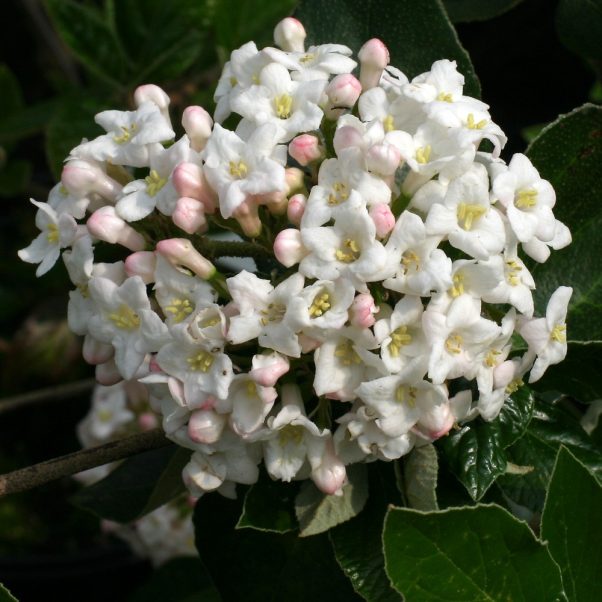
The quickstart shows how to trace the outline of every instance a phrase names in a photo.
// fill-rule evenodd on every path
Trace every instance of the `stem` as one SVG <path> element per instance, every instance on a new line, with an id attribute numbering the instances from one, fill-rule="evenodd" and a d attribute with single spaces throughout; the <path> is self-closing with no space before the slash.
<path id="1" fill-rule="evenodd" d="M 91 448 L 82 450 L 17 470 L 0 476 L 0 496 L 22 492 L 45 484 L 54 480 L 132 456 L 143 452 L 173 444 L 165 436 L 161 427 L 147 432 L 130 436 L 122 439 Z"/>
<path id="2" fill-rule="evenodd" d="M 63 385 L 49 387 L 22 394 L 0 399 L 0 414 L 6 413 L 19 408 L 42 402 L 59 401 L 67 398 L 74 397 L 82 393 L 90 391 L 96 384 L 96 380 L 93 378 L 70 383 Z"/>
<path id="3" fill-rule="evenodd" d="M 243 241 L 226 241 L 214 240 L 204 236 L 202 237 L 197 237 L 194 242 L 196 247 L 201 254 L 211 259 L 223 257 L 242 257 L 263 258 L 272 256 L 272 253 L 264 247 L 256 243 Z"/>

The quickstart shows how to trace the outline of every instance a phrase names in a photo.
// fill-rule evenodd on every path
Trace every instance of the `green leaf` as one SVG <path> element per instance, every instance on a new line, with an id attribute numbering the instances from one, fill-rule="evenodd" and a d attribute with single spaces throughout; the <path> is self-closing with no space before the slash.
<path id="1" fill-rule="evenodd" d="M 261 470 L 258 482 L 251 486 L 245 495 L 242 513 L 236 526 L 237 529 L 246 528 L 283 533 L 297 529 L 298 525 L 295 513 L 295 500 L 298 490 L 297 483 L 287 483 L 272 480 L 265 470 Z"/>
<path id="2" fill-rule="evenodd" d="M 531 419 L 534 401 L 532 393 L 526 386 L 507 398 L 498 417 L 489 423 L 479 418 L 467 424 L 459 430 L 439 440 L 438 444 L 453 473 L 464 485 L 474 501 L 481 499 L 493 482 L 506 471 L 507 457 L 505 450 L 523 435 Z"/>
<path id="3" fill-rule="evenodd" d="M 587 104 L 567 115 L 561 117 L 543 130 L 527 150 L 527 154 L 540 173 L 542 178 L 549 180 L 556 190 L 557 200 L 554 210 L 556 217 L 567 225 L 572 232 L 573 242 L 569 247 L 553 253 L 547 262 L 535 265 L 531 271 L 537 283 L 535 299 L 539 312 L 544 313 L 549 297 L 559 285 L 570 285 L 574 289 L 567 320 L 569 341 L 581 342 L 602 341 L 602 276 L 599 269 L 599 258 L 602 254 L 602 238 L 599 234 L 602 227 L 602 142 L 602 107 Z"/>
<path id="4" fill-rule="evenodd" d="M 0 120 L 4 120 L 8 116 L 22 107 L 22 98 L 20 86 L 16 78 L 10 69 L 5 64 L 0 64 L 0 90 L 3 92 L 0 95 Z"/>
<path id="5" fill-rule="evenodd" d="M 221 598 L 212 581 L 205 567 L 198 558 L 177 558 L 171 560 L 154 571 L 148 581 L 140 587 L 128 598 L 126 602 L 192 602 L 196 601 L 209 602 L 220 602 Z"/>
<path id="6" fill-rule="evenodd" d="M 329 536 L 334 549 L 336 560 L 352 584 L 356 592 L 371 602 L 395 602 L 401 599 L 398 593 L 393 590 L 384 569 L 384 557 L 381 538 L 384 520 L 388 504 L 396 501 L 387 490 L 393 476 L 392 471 L 385 471 L 373 464 L 370 471 L 370 495 L 365 508 L 355 517 L 349 521 L 330 530 Z"/>
<path id="7" fill-rule="evenodd" d="M 300 491 L 295 501 L 295 510 L 300 528 L 300 536 L 304 537 L 322 533 L 333 527 L 350 519 L 359 513 L 366 503 L 368 496 L 368 488 L 366 466 L 362 464 L 347 466 L 348 483 L 344 487 L 342 496 L 327 495 L 318 490 L 314 484 L 308 480 L 303 483 Z"/>
<path id="8" fill-rule="evenodd" d="M 438 467 L 437 451 L 434 445 L 430 444 L 415 448 L 403 460 L 402 488 L 408 506 L 417 510 L 428 511 L 438 510 L 436 490 L 437 485 Z"/>
<path id="9" fill-rule="evenodd" d="M 23 192 L 25 188 L 29 183 L 31 179 L 32 167 L 30 161 L 20 160 L 10 161 L 0 169 L 0 197 L 8 197 L 17 195 Z"/>
<path id="10" fill-rule="evenodd" d="M 510 10 L 522 2 L 522 0 L 488 0 L 485 2 L 482 0 L 442 0 L 448 15 L 452 23 L 479 21 L 487 20 L 498 16 Z"/>
<path id="11" fill-rule="evenodd" d="M 12 113 L 9 119 L 4 119 L 0 120 L 0 144 L 4 144 L 17 141 L 41 131 L 48 123 L 52 117 L 57 105 L 57 100 L 43 102 L 20 109 Z"/>
<path id="12" fill-rule="evenodd" d="M 336 562 L 326 534 L 308 538 L 300 538 L 293 532 L 281 534 L 234 528 L 241 512 L 242 501 L 225 499 L 215 493 L 201 497 L 195 509 L 196 544 L 202 561 L 208 569 L 223 599 L 228 601 L 263 602 L 300 602 L 310 600 L 314 602 L 354 602 L 359 600 Z"/>
<path id="13" fill-rule="evenodd" d="M 602 0 L 560 0 L 556 14 L 556 26 L 560 40 L 571 50 L 582 57 L 596 59 L 602 59 Z"/>
<path id="14" fill-rule="evenodd" d="M 383 535 L 386 571 L 394 587 L 403 594 L 406 602 L 480 602 L 510 600 L 559 601 L 564 599 L 559 571 L 549 554 L 546 546 L 537 540 L 525 522 L 519 521 L 501 507 L 493 505 L 480 505 L 470 508 L 456 508 L 427 514 L 409 509 L 393 508 L 387 513 Z"/>
<path id="15" fill-rule="evenodd" d="M 388 47 L 392 65 L 399 68 L 410 78 L 428 70 L 434 61 L 445 58 L 458 61 L 458 70 L 466 77 L 465 93 L 478 97 L 480 93 L 480 85 L 467 53 L 461 45 L 440 1 L 436 0 L 351 0 L 302 0 L 294 15 L 303 22 L 308 35 L 308 44 L 333 43 L 344 43 L 356 53 L 365 42 L 374 37 L 380 38 Z M 333 23 L 336 23 L 336 36 L 333 35 Z"/>
<path id="16" fill-rule="evenodd" d="M 175 445 L 170 445 L 157 449 L 148 451 L 127 459 L 106 477 L 100 481 L 79 491 L 71 500 L 78 506 L 91 511 L 103 518 L 122 523 L 132 522 L 178 496 L 186 490 L 180 474 L 190 458 L 191 451 Z"/>
<path id="17" fill-rule="evenodd" d="M 524 475 L 505 475 L 499 478 L 497 484 L 508 498 L 534 512 L 541 512 L 557 452 L 562 444 L 566 447 L 602 481 L 602 455 L 599 449 L 583 429 L 575 417 L 559 404 L 553 405 L 536 399 L 533 417 L 524 436 L 507 450 L 508 461 L 520 466 L 532 466 L 534 470 Z"/>
<path id="18" fill-rule="evenodd" d="M 594 602 L 599 599 L 599 592 L 592 585 L 598 582 L 602 565 L 602 549 L 599 544 L 602 539 L 602 523 L 599 519 L 599 513 L 602 506 L 602 487 L 582 463 L 577 460 L 566 448 L 560 447 L 551 480 L 542 518 L 542 536 L 548 543 L 550 553 L 560 567 L 564 586 L 570 602 Z"/>
<path id="19" fill-rule="evenodd" d="M 6 587 L 1 584 L 0 585 L 0 602 L 18 602 L 18 601 L 10 592 Z"/>

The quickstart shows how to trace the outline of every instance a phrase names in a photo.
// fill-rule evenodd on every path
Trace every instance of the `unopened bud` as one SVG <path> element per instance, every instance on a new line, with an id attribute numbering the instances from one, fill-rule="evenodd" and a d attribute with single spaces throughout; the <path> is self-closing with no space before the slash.
<path id="1" fill-rule="evenodd" d="M 304 175 L 303 171 L 298 168 L 292 167 L 287 167 L 285 170 L 285 179 L 287 188 L 285 192 L 289 196 L 296 193 L 300 192 L 304 190 Z"/>
<path id="2" fill-rule="evenodd" d="M 193 163 L 185 162 L 179 164 L 175 169 L 172 175 L 172 181 L 177 192 L 180 197 L 186 197 L 196 199 L 203 203 L 205 207 L 205 213 L 213 213 L 217 206 L 216 197 L 215 193 L 208 184 L 203 172 L 202 167 Z"/>
<path id="3" fill-rule="evenodd" d="M 324 157 L 325 153 L 324 149 L 317 137 L 311 134 L 302 134 L 295 137 L 289 144 L 288 151 L 292 158 L 300 164 L 300 165 L 305 166 Z"/>
<path id="4" fill-rule="evenodd" d="M 455 421 L 449 402 L 445 402 L 434 406 L 426 412 L 422 414 L 416 425 L 416 429 L 427 438 L 433 441 L 447 434 L 452 427 Z"/>
<path id="5" fill-rule="evenodd" d="M 159 426 L 159 424 L 157 416 L 151 412 L 144 412 L 138 416 L 138 425 L 142 432 L 151 430 Z"/>
<path id="6" fill-rule="evenodd" d="M 139 107 L 145 102 L 149 101 L 155 104 L 159 108 L 161 113 L 171 128 L 171 123 L 169 111 L 170 98 L 164 90 L 153 84 L 146 84 L 137 87 L 134 93 L 134 100 L 137 107 Z"/>
<path id="7" fill-rule="evenodd" d="M 341 152 L 348 148 L 359 148 L 361 149 L 364 144 L 363 138 L 360 132 L 355 128 L 351 126 L 342 126 L 335 131 L 333 141 L 333 145 L 337 156 L 340 156 Z"/>
<path id="8" fill-rule="evenodd" d="M 363 293 L 356 296 L 349 310 L 350 321 L 352 325 L 361 328 L 369 328 L 374 325 L 375 321 L 374 315 L 379 311 L 375 304 L 373 297 L 367 293 Z"/>
<path id="9" fill-rule="evenodd" d="M 330 105 L 326 112 L 327 119 L 335 119 L 339 117 L 343 110 L 349 109 L 353 107 L 357 101 L 361 93 L 362 89 L 360 82 L 352 74 L 346 73 L 335 76 L 327 86 L 325 92 L 330 102 Z"/>
<path id="10" fill-rule="evenodd" d="M 298 263 L 308 254 L 308 250 L 303 245 L 299 229 L 286 229 L 279 232 L 274 241 L 274 254 L 277 260 L 283 265 L 288 268 Z"/>
<path id="11" fill-rule="evenodd" d="M 99 239 L 112 244 L 119 244 L 129 249 L 134 252 L 144 250 L 146 245 L 144 237 L 117 215 L 113 206 L 104 206 L 93 213 L 86 223 L 88 230 L 92 236 Z"/>
<path id="12" fill-rule="evenodd" d="M 181 238 L 174 238 L 160 241 L 156 246 L 156 252 L 163 256 L 167 261 L 175 267 L 182 266 L 189 269 L 198 276 L 205 280 L 209 279 L 215 275 L 216 270 L 212 263 L 197 251 L 189 240 Z"/>
<path id="13" fill-rule="evenodd" d="M 513 381 L 518 370 L 519 365 L 517 362 L 510 360 L 506 360 L 494 368 L 493 375 L 494 380 L 493 385 L 495 389 L 508 386 Z"/>
<path id="14" fill-rule="evenodd" d="M 68 162 L 63 169 L 61 176 L 61 181 L 69 193 L 76 197 L 81 198 L 87 197 L 90 193 L 95 193 L 112 202 L 115 202 L 122 191 L 122 185 L 110 177 L 95 163 L 81 159 L 76 159 Z"/>
<path id="15" fill-rule="evenodd" d="M 206 231 L 208 227 L 205 215 L 205 205 L 196 199 L 188 197 L 180 197 L 176 203 L 175 209 L 171 217 L 174 224 L 189 234 L 193 234 L 198 232 L 202 233 Z"/>
<path id="16" fill-rule="evenodd" d="M 390 58 L 388 49 L 381 40 L 374 38 L 366 42 L 361 48 L 358 54 L 360 62 L 360 80 L 363 90 L 366 91 L 379 85 L 380 79 L 385 68 L 389 63 Z"/>
<path id="17" fill-rule="evenodd" d="M 390 144 L 377 144 L 370 148 L 366 155 L 366 163 L 369 171 L 384 176 L 388 176 L 394 174 L 400 163 L 401 159 L 400 151 L 394 146 Z"/>
<path id="18" fill-rule="evenodd" d="M 318 460 L 311 461 L 312 466 L 311 479 L 319 490 L 328 495 L 340 495 L 347 478 L 345 466 L 335 453 L 334 447 L 331 437 L 326 442 L 325 448 L 322 457 Z"/>
<path id="19" fill-rule="evenodd" d="M 102 343 L 90 335 L 86 335 L 82 347 L 82 356 L 86 362 L 92 365 L 96 365 L 104 363 L 110 360 L 114 354 L 114 349 L 112 345 L 107 343 Z"/>
<path id="20" fill-rule="evenodd" d="M 243 201 L 234 212 L 232 216 L 238 222 L 244 233 L 244 234 L 250 238 L 257 238 L 260 234 L 262 230 L 262 224 L 258 214 L 257 204 L 247 201 Z"/>
<path id="21" fill-rule="evenodd" d="M 203 150 L 212 132 L 213 122 L 212 118 L 206 110 L 199 106 L 189 106 L 184 111 L 182 117 L 182 124 L 191 142 L 191 146 L 195 151 L 199 152 Z"/>
<path id="22" fill-rule="evenodd" d="M 376 234 L 378 238 L 383 238 L 392 231 L 396 223 L 395 217 L 388 205 L 384 203 L 380 203 L 370 207 L 369 214 L 376 227 Z"/>
<path id="23" fill-rule="evenodd" d="M 124 262 L 124 266 L 126 273 L 129 277 L 136 276 L 140 276 L 146 285 L 155 282 L 156 256 L 154 252 L 148 251 L 139 251 L 128 256 Z"/>
<path id="24" fill-rule="evenodd" d="M 296 194 L 291 197 L 288 202 L 287 211 L 287 216 L 289 221 L 293 224 L 299 226 L 304 213 L 307 201 L 305 195 L 301 194 Z"/>
<path id="25" fill-rule="evenodd" d="M 304 43 L 306 36 L 306 32 L 300 21 L 292 17 L 287 17 L 279 22 L 274 29 L 274 40 L 277 46 L 287 52 L 304 52 Z"/>
<path id="26" fill-rule="evenodd" d="M 96 365 L 95 377 L 98 384 L 105 386 L 110 386 L 121 382 L 123 378 L 118 369 L 113 359 L 111 359 L 106 362 Z"/>
<path id="27" fill-rule="evenodd" d="M 188 434 L 191 440 L 197 443 L 206 444 L 212 444 L 218 441 L 225 426 L 227 419 L 226 415 L 219 414 L 212 410 L 198 410 L 191 413 L 188 425 Z"/>
<path id="28" fill-rule="evenodd" d="M 261 354 L 253 356 L 252 363 L 252 368 L 249 375 L 257 384 L 266 387 L 273 387 L 281 376 L 288 372 L 290 368 L 290 363 L 287 357 L 275 352 L 267 354 Z"/>

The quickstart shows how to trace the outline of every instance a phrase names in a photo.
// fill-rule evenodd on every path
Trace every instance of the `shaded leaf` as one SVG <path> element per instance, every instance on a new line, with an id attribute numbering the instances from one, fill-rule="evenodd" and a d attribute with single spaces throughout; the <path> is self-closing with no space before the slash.
<path id="1" fill-rule="evenodd" d="M 0 120 L 3 120 L 22 106 L 22 97 L 19 84 L 15 76 L 6 65 L 0 63 L 0 90 L 3 92 L 0 95 Z"/>
<path id="2" fill-rule="evenodd" d="M 4 144 L 16 141 L 39 132 L 46 126 L 53 116 L 58 101 L 52 100 L 25 107 L 14 112 L 10 115 L 10 119 L 0 120 L 0 143 Z"/>
<path id="3" fill-rule="evenodd" d="M 171 445 L 142 453 L 125 460 L 104 479 L 79 491 L 71 500 L 78 506 L 91 511 L 103 518 L 122 523 L 130 522 L 139 518 L 178 496 L 186 490 L 181 477 L 182 470 L 189 460 L 191 451 L 175 445 Z"/>
<path id="4" fill-rule="evenodd" d="M 383 538 L 386 571 L 394 587 L 403 594 L 406 602 L 436 602 L 456 600 L 463 602 L 497 602 L 503 600 L 540 600 L 563 601 L 560 574 L 545 545 L 538 541 L 525 523 L 519 521 L 501 507 L 493 505 L 478 505 L 471 508 L 456 508 L 426 514 L 415 510 L 396 508 L 389 509 L 386 517 Z"/>
<path id="5" fill-rule="evenodd" d="M 403 490 L 409 507 L 424 511 L 438 510 L 436 490 L 437 485 L 438 467 L 437 450 L 430 444 L 415 448 L 403 459 Z"/>
<path id="6" fill-rule="evenodd" d="M 412 0 L 302 0 L 294 15 L 303 22 L 308 35 L 307 44 L 333 43 L 333 23 L 336 23 L 337 40 L 343 42 L 356 53 L 363 44 L 371 38 L 378 37 L 386 44 L 390 52 L 391 64 L 400 69 L 410 78 L 428 70 L 434 61 L 445 58 L 458 61 L 458 70 L 466 77 L 465 93 L 476 97 L 480 96 L 480 86 L 469 57 L 461 45 L 440 1 L 436 0 L 423 0 L 418 3 Z"/>
<path id="7" fill-rule="evenodd" d="M 602 487 L 588 470 L 564 447 L 560 447 L 551 479 L 542 518 L 542 536 L 548 543 L 550 553 L 561 569 L 562 577 L 567 596 L 571 602 L 594 602 L 599 599 L 599 592 L 591 585 L 598 582 L 602 566 L 602 549 L 599 544 L 602 539 L 602 523 L 599 519 L 599 513 L 602 506 Z"/>
<path id="8" fill-rule="evenodd" d="M 309 479 L 303 483 L 295 501 L 295 511 L 299 524 L 301 537 L 319 534 L 335 526 L 348 520 L 358 514 L 364 506 L 368 497 L 368 488 L 366 466 L 362 464 L 347 466 L 348 483 L 344 487 L 342 496 L 328 495 L 321 492 Z"/>
<path id="9" fill-rule="evenodd" d="M 556 26 L 560 40 L 571 50 L 582 57 L 596 59 L 602 59 L 602 0 L 559 0 L 556 16 Z"/>
<path id="10" fill-rule="evenodd" d="M 0 602 L 18 602 L 18 601 L 10 592 L 6 587 L 1 584 L 0 585 Z"/>
<path id="11" fill-rule="evenodd" d="M 467 22 L 487 20 L 498 16 L 510 10 L 522 2 L 522 0 L 488 0 L 485 2 L 482 0 L 442 0 L 450 20 L 455 23 L 460 22 Z"/>

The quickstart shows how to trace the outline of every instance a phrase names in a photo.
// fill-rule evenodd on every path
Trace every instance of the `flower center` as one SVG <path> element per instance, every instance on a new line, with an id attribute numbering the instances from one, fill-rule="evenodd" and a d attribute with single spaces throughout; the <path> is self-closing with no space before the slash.
<path id="1" fill-rule="evenodd" d="M 258 393 L 257 386 L 255 382 L 251 380 L 249 380 L 246 385 L 247 396 L 253 399 L 257 399 L 258 397 Z"/>
<path id="2" fill-rule="evenodd" d="M 431 145 L 427 145 L 423 147 L 419 147 L 416 151 L 416 159 L 419 164 L 425 164 L 429 162 L 431 154 Z"/>
<path id="3" fill-rule="evenodd" d="M 453 284 L 450 290 L 449 289 L 449 294 L 454 298 L 461 296 L 465 291 L 464 287 L 465 275 L 460 272 L 456 272 L 453 276 L 452 280 Z"/>
<path id="4" fill-rule="evenodd" d="M 514 204 L 517 208 L 524 209 L 534 207 L 537 203 L 537 198 L 538 192 L 534 189 L 525 189 L 527 190 L 522 190 L 517 193 Z"/>
<path id="5" fill-rule="evenodd" d="M 55 224 L 50 223 L 47 227 L 48 232 L 47 233 L 47 238 L 48 242 L 54 244 L 58 242 L 59 240 L 59 233 L 58 226 Z"/>
<path id="6" fill-rule="evenodd" d="M 346 341 L 339 344 L 335 349 L 335 357 L 339 358 L 339 359 L 344 366 L 349 366 L 353 364 L 361 364 L 361 359 L 353 347 L 352 341 L 348 339 Z"/>
<path id="7" fill-rule="evenodd" d="M 165 312 L 170 313 L 175 323 L 179 323 L 192 313 L 194 307 L 190 300 L 183 298 L 174 298 L 171 302 L 171 304 L 165 307 Z"/>
<path id="8" fill-rule="evenodd" d="M 104 408 L 100 410 L 99 410 L 96 415 L 100 423 L 110 423 L 113 418 L 113 413 L 110 409 Z"/>
<path id="9" fill-rule="evenodd" d="M 299 59 L 299 62 L 304 65 L 314 60 L 315 56 L 315 55 L 311 53 L 307 53 Z"/>
<path id="10" fill-rule="evenodd" d="M 506 386 L 505 390 L 506 394 L 512 394 L 517 391 L 520 387 L 524 385 L 524 381 L 520 378 L 517 378 L 513 380 Z"/>
<path id="11" fill-rule="evenodd" d="M 556 324 L 552 330 L 550 336 L 551 340 L 561 343 L 566 343 L 566 324 Z"/>
<path id="12" fill-rule="evenodd" d="M 522 271 L 522 267 L 514 260 L 509 260 L 511 261 L 506 261 L 507 271 L 506 278 L 508 282 L 511 286 L 516 286 L 520 284 L 520 272 Z"/>
<path id="13" fill-rule="evenodd" d="M 119 135 L 113 136 L 113 140 L 118 144 L 123 144 L 130 141 L 133 134 L 137 128 L 137 123 L 133 123 L 129 126 L 121 126 L 122 133 Z"/>
<path id="14" fill-rule="evenodd" d="M 191 370 L 197 371 L 205 373 L 209 371 L 212 366 L 214 362 L 214 356 L 210 353 L 201 349 L 197 354 L 190 356 L 187 360 Z"/>
<path id="15" fill-rule="evenodd" d="M 458 354 L 462 352 L 462 347 L 463 339 L 461 335 L 454 333 L 449 336 L 445 342 L 445 346 L 449 353 Z"/>
<path id="16" fill-rule="evenodd" d="M 402 347 L 411 343 L 412 341 L 412 336 L 407 332 L 408 328 L 406 325 L 402 325 L 395 330 L 391 334 L 391 341 L 388 347 L 390 353 L 392 357 L 399 357 L 401 348 Z"/>
<path id="17" fill-rule="evenodd" d="M 151 197 L 153 197 L 164 187 L 167 182 L 167 178 L 162 178 L 157 171 L 153 169 L 145 179 L 147 185 L 146 190 L 147 194 Z"/>
<path id="18" fill-rule="evenodd" d="M 360 256 L 361 252 L 357 243 L 355 240 L 349 238 L 344 241 L 342 248 L 336 250 L 335 255 L 336 259 L 344 263 L 351 263 L 357 260 Z"/>
<path id="19" fill-rule="evenodd" d="M 246 163 L 242 161 L 235 162 L 230 160 L 229 165 L 229 172 L 232 177 L 236 179 L 243 179 L 247 177 L 248 171 L 248 167 Z"/>
<path id="20" fill-rule="evenodd" d="M 457 210 L 457 216 L 460 226 L 465 230 L 470 231 L 475 223 L 487 212 L 487 208 L 481 205 L 477 204 L 459 203 Z"/>
<path id="21" fill-rule="evenodd" d="M 281 119 L 287 119 L 291 116 L 293 98 L 288 94 L 283 94 L 278 96 L 274 100 L 274 104 L 277 117 Z"/>
<path id="22" fill-rule="evenodd" d="M 407 251 L 402 255 L 401 262 L 404 266 L 404 274 L 406 274 L 411 270 L 413 265 L 414 271 L 419 271 L 420 267 L 420 257 L 413 251 Z"/>
<path id="23" fill-rule="evenodd" d="M 297 445 L 299 445 L 303 439 L 304 429 L 301 425 L 288 425 L 280 429 L 278 437 L 280 446 L 283 447 L 290 443 Z"/>
<path id="24" fill-rule="evenodd" d="M 440 92 L 435 100 L 439 101 L 451 103 L 452 101 L 452 93 Z"/>
<path id="25" fill-rule="evenodd" d="M 484 364 L 488 367 L 492 368 L 496 366 L 498 362 L 497 363 L 497 358 L 501 353 L 502 352 L 495 349 L 490 349 L 486 356 L 484 360 Z"/>
<path id="26" fill-rule="evenodd" d="M 488 120 L 484 119 L 483 119 L 475 123 L 475 119 L 473 113 L 469 113 L 467 117 L 467 122 L 466 124 L 469 129 L 477 130 L 481 130 L 482 129 L 486 126 Z"/>
<path id="27" fill-rule="evenodd" d="M 400 385 L 395 392 L 395 401 L 399 403 L 406 403 L 410 408 L 414 408 L 416 404 L 416 397 L 417 391 L 416 387 Z"/>
<path id="28" fill-rule="evenodd" d="M 383 127 L 385 132 L 387 133 L 393 131 L 395 128 L 393 115 L 389 114 L 387 114 L 385 118 L 383 120 Z"/>
<path id="29" fill-rule="evenodd" d="M 134 312 L 129 306 L 122 304 L 117 311 L 108 315 L 108 317 L 115 325 L 117 327 L 124 330 L 134 330 L 140 326 L 140 319 L 137 313 Z"/>
<path id="30" fill-rule="evenodd" d="M 328 205 L 338 205 L 343 202 L 347 200 L 349 196 L 349 190 L 346 184 L 342 182 L 335 182 L 332 187 L 332 191 L 328 197 Z"/>
<path id="31" fill-rule="evenodd" d="M 261 314 L 265 316 L 260 319 L 261 324 L 265 326 L 266 325 L 271 322 L 281 322 L 285 314 L 287 309 L 285 305 L 281 303 L 270 303 L 265 310 L 261 310 Z"/>
<path id="32" fill-rule="evenodd" d="M 330 296 L 328 292 L 320 292 L 314 299 L 309 309 L 309 314 L 311 318 L 318 317 L 322 316 L 325 313 L 331 308 L 331 302 Z"/>

